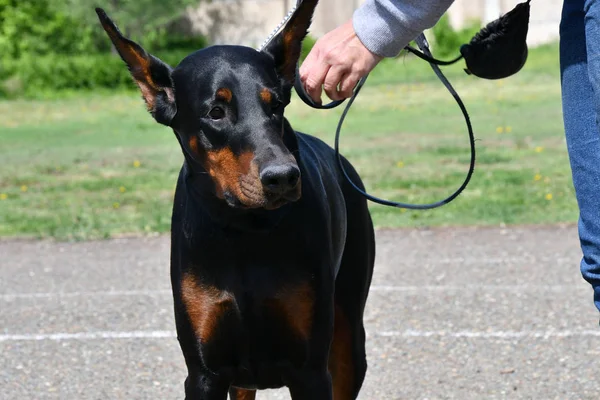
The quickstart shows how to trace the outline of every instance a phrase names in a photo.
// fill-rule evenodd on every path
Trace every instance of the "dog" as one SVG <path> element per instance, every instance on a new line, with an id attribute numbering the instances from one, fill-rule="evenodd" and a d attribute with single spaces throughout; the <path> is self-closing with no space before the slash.
<path id="1" fill-rule="evenodd" d="M 367 369 L 363 315 L 372 276 L 375 256 L 374 231 L 366 200 L 347 183 L 339 169 L 334 150 L 319 139 L 293 130 L 283 113 L 289 103 L 302 41 L 306 37 L 317 0 L 304 0 L 280 33 L 262 51 L 240 46 L 212 46 L 190 54 L 173 69 L 124 36 L 101 8 L 96 10 L 103 27 L 131 73 L 153 118 L 173 130 L 185 157 L 175 192 L 171 231 L 171 278 L 177 336 L 189 372 L 184 384 L 186 399 L 224 400 L 229 393 L 231 399 L 254 399 L 257 390 L 287 386 L 293 400 L 356 399 Z M 346 159 L 341 160 L 354 182 L 360 182 L 359 176 Z"/>

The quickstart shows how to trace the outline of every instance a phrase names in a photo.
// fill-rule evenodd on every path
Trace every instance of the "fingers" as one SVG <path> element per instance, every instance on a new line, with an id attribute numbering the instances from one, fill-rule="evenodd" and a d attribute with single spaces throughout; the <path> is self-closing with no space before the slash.
<path id="1" fill-rule="evenodd" d="M 306 66 L 306 62 L 301 66 L 300 73 L 301 80 L 307 93 L 316 103 L 321 104 L 321 99 L 322 87 L 329 70 L 331 66 L 323 62 L 319 61 L 310 65 Z"/>
<path id="2" fill-rule="evenodd" d="M 338 87 L 342 81 L 345 74 L 345 69 L 341 67 L 337 66 L 332 66 L 329 70 L 324 80 L 323 87 L 326 94 L 330 99 L 335 101 L 345 98 L 339 90 L 338 92 Z"/>
<path id="3" fill-rule="evenodd" d="M 335 101 L 351 97 L 354 89 L 360 79 L 371 71 L 382 58 L 365 47 L 355 33 L 351 19 L 348 22 L 328 33 L 316 42 L 300 69 L 300 78 L 308 94 L 315 102 L 320 104 L 323 89 L 328 97 Z"/>
<path id="4" fill-rule="evenodd" d="M 316 45 L 315 45 L 300 66 L 299 70 L 300 78 L 303 84 L 304 84 L 312 72 L 312 68 L 316 62 L 318 58 L 318 49 Z"/>
<path id="5" fill-rule="evenodd" d="M 321 94 L 323 89 L 328 97 L 334 101 L 345 99 L 351 97 L 354 89 L 361 77 L 355 71 L 347 72 L 346 68 L 339 66 L 328 66 L 325 64 L 328 68 L 324 77 L 318 80 L 312 78 L 318 75 L 313 75 L 309 70 L 303 78 L 301 71 L 301 79 L 304 83 L 305 88 L 310 97 L 317 103 L 321 104 Z M 322 76 L 318 74 L 319 79 Z M 320 70 L 325 72 L 325 69 Z"/>
<path id="6" fill-rule="evenodd" d="M 339 91 L 338 93 L 340 97 L 345 99 L 351 97 L 356 86 L 358 82 L 362 77 L 355 73 L 349 73 L 344 76 L 341 80 L 339 87 Z"/>
<path id="7" fill-rule="evenodd" d="M 322 75 L 314 75 L 312 73 L 303 79 L 301 72 L 301 76 L 307 93 L 316 103 L 321 104 L 321 99 L 322 89 L 330 99 L 335 101 L 345 99 L 351 96 L 356 85 L 360 77 L 353 73 L 346 73 L 344 68 L 337 66 L 330 66 L 323 64 L 328 68 L 324 77 L 320 78 Z M 312 79 L 316 76 L 321 79 Z M 320 70 L 325 72 L 325 69 Z"/>

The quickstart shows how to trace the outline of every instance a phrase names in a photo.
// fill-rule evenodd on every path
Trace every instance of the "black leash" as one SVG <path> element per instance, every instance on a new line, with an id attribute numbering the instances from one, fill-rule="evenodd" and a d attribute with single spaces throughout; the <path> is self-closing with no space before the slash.
<path id="1" fill-rule="evenodd" d="M 433 203 L 423 204 L 412 204 L 382 199 L 369 194 L 358 186 L 349 176 L 343 164 L 342 157 L 339 151 L 339 145 L 341 130 L 345 119 L 354 101 L 367 80 L 368 75 L 362 78 L 358 83 L 341 116 L 336 130 L 334 147 L 339 166 L 346 179 L 356 191 L 369 200 L 379 204 L 400 208 L 420 210 L 436 208 L 449 203 L 453 200 L 465 189 L 469 182 L 474 171 L 476 154 L 475 147 L 475 141 L 471 123 L 466 107 L 457 93 L 440 69 L 438 65 L 448 65 L 458 61 L 463 57 L 461 56 L 450 62 L 441 61 L 434 59 L 429 49 L 429 46 L 424 34 L 420 34 L 415 40 L 422 53 L 411 47 L 407 46 L 406 49 L 428 62 L 440 80 L 452 95 L 456 101 L 463 114 L 467 126 L 470 145 L 471 160 L 468 172 L 464 181 L 456 191 L 445 199 Z M 332 109 L 342 104 L 345 100 L 339 100 L 323 105 L 316 104 L 307 94 L 300 79 L 297 65 L 295 85 L 294 86 L 299 97 L 308 105 L 313 108 L 320 109 Z"/>

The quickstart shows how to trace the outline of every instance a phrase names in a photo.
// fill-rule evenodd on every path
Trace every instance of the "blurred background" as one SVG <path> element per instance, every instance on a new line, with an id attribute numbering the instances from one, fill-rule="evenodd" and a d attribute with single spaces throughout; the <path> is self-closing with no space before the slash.
<path id="1" fill-rule="evenodd" d="M 124 33 L 173 67 L 187 54 L 215 43 L 260 45 L 296 1 L 292 0 L 203 1 L 195 0 L 0 0 L 0 236 L 6 237 L 30 237 L 75 240 L 164 233 L 170 229 L 170 214 L 176 178 L 183 159 L 178 143 L 169 129 L 155 123 L 148 114 L 127 70 L 97 22 L 94 6 L 103 6 Z M 576 222 L 577 213 L 564 139 L 561 113 L 557 38 L 561 4 L 559 0 L 533 1 L 529 34 L 530 56 L 524 69 L 513 78 L 486 82 L 464 74 L 462 62 L 444 69 L 470 111 L 477 140 L 478 157 L 475 175 L 465 193 L 449 205 L 433 211 L 409 211 L 371 206 L 377 227 L 403 227 L 524 224 Z M 355 164 L 372 194 L 406 202 L 431 202 L 449 195 L 460 185 L 469 166 L 468 136 L 458 107 L 426 63 L 404 53 L 381 63 L 371 75 L 348 118 L 341 139 L 342 152 Z M 454 58 L 481 26 L 513 8 L 517 0 L 457 0 L 450 10 L 428 34 L 437 58 Z M 341 110 L 313 111 L 295 98 L 285 113 L 295 129 L 318 136 L 331 144 Z M 305 55 L 319 36 L 347 20 L 361 1 L 321 0 L 304 51 Z"/>

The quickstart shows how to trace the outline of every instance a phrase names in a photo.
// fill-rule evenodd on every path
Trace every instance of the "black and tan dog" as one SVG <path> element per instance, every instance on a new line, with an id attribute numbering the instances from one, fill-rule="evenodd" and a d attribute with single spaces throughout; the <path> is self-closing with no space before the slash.
<path id="1" fill-rule="evenodd" d="M 347 184 L 337 167 L 334 151 L 320 140 L 294 131 L 282 114 L 290 100 L 296 65 L 317 1 L 305 0 L 278 36 L 262 51 L 240 46 L 213 46 L 191 54 L 173 69 L 125 38 L 102 10 L 97 10 L 101 22 L 139 87 L 150 112 L 158 122 L 172 128 L 182 148 L 185 159 L 177 184 L 172 221 L 171 273 L 178 338 L 189 371 L 185 384 L 186 399 L 226 399 L 228 391 L 233 399 L 255 399 L 256 389 L 288 387 L 293 399 L 356 399 L 366 373 L 365 338 L 363 315 L 374 264 L 374 232 L 366 201 Z M 355 183 L 360 179 L 346 161 L 346 167 Z"/>

